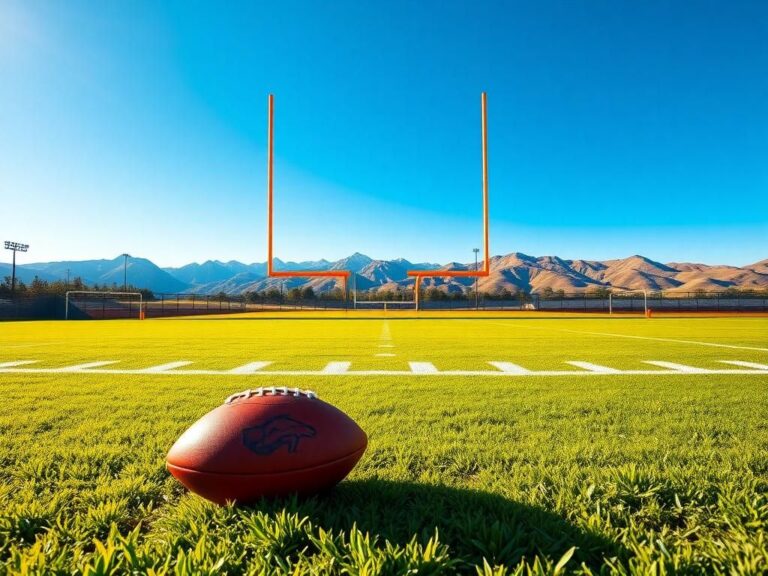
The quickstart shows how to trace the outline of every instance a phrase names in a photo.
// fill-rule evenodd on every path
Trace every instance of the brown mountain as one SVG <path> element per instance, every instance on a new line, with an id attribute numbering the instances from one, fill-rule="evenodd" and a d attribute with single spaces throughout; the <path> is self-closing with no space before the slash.
<path id="1" fill-rule="evenodd" d="M 731 288 L 768 290 L 768 259 L 742 267 L 673 262 L 664 264 L 639 255 L 610 260 L 567 260 L 554 256 L 535 257 L 517 252 L 491 258 L 489 276 L 478 280 L 479 290 L 483 292 L 520 291 L 538 293 L 548 288 L 569 293 L 577 293 L 606 288 L 617 290 L 660 290 L 677 292 L 720 291 Z M 413 287 L 413 279 L 407 276 L 407 271 L 413 269 L 426 269 L 465 270 L 474 268 L 474 263 L 468 264 L 452 262 L 441 266 L 430 264 L 413 264 L 405 260 L 376 260 L 357 253 L 347 258 L 315 267 L 350 270 L 354 272 L 351 286 L 361 290 L 393 290 Z M 223 282 L 201 285 L 194 288 L 197 292 L 203 293 L 260 291 L 282 285 L 285 290 L 296 287 L 310 286 L 317 292 L 327 291 L 340 285 L 336 279 L 266 278 L 249 273 L 241 273 Z M 447 292 L 465 292 L 474 288 L 474 278 L 437 277 L 424 279 L 422 285 L 426 288 L 434 287 Z M 301 264 L 309 269 L 313 262 Z"/>

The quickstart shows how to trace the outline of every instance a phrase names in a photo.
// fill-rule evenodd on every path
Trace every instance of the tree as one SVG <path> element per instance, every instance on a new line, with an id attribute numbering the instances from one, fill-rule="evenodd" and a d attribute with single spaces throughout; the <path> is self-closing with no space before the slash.
<path id="1" fill-rule="evenodd" d="M 301 300 L 302 296 L 302 292 L 301 289 L 297 288 L 293 288 L 288 291 L 287 296 L 287 300 L 292 301 L 297 301 Z"/>
<path id="2" fill-rule="evenodd" d="M 316 294 L 311 286 L 307 286 L 301 290 L 301 298 L 305 300 L 312 300 L 316 298 Z"/>

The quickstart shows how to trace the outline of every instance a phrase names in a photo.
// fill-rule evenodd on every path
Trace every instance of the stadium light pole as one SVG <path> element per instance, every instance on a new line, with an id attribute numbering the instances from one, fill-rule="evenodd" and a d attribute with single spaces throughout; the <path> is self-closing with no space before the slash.
<path id="1" fill-rule="evenodd" d="M 124 259 L 124 283 L 123 292 L 127 291 L 127 259 L 131 257 L 128 253 L 124 253 L 120 255 L 125 258 Z"/>
<path id="2" fill-rule="evenodd" d="M 4 241 L 5 249 L 13 251 L 12 269 L 11 292 L 11 298 L 13 298 L 15 291 L 15 280 L 16 258 L 16 251 L 27 252 L 29 245 L 10 241 Z"/>
<path id="3" fill-rule="evenodd" d="M 478 284 L 478 276 L 475 276 L 475 294 L 476 306 L 476 310 L 479 309 L 479 305 Z M 472 248 L 475 255 L 475 271 L 479 270 L 478 269 L 478 258 L 479 248 Z"/>

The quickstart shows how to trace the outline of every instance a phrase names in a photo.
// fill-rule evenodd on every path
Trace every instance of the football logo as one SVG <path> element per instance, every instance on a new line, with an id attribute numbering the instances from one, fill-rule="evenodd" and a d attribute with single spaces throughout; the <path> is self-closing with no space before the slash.
<path id="1" fill-rule="evenodd" d="M 259 455 L 269 455 L 279 450 L 282 446 L 286 446 L 289 453 L 296 452 L 301 439 L 307 437 L 313 437 L 317 434 L 315 428 L 311 426 L 286 415 L 278 415 L 257 426 L 244 429 L 242 435 L 244 445 L 253 452 Z"/>

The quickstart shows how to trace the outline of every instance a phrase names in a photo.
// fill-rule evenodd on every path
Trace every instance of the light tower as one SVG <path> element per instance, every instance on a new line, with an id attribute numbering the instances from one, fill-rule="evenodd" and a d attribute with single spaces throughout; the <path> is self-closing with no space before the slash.
<path id="1" fill-rule="evenodd" d="M 5 241 L 5 249 L 12 250 L 13 252 L 12 274 L 11 289 L 11 297 L 15 296 L 14 295 L 15 289 L 15 279 L 16 257 L 16 251 L 27 252 L 29 245 L 9 241 Z"/>

